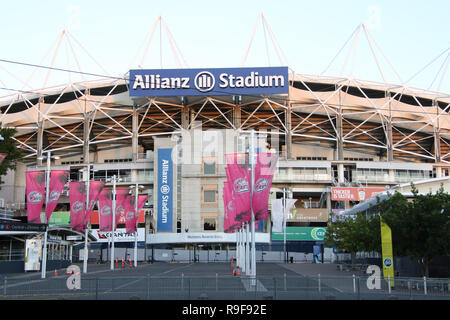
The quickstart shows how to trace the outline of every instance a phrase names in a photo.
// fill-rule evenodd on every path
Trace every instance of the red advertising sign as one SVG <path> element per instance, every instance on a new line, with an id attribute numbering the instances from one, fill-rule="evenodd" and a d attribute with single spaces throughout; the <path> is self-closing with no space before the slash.
<path id="1" fill-rule="evenodd" d="M 367 187 L 363 187 L 359 188 L 355 187 L 331 187 L 331 199 L 337 201 L 363 201 L 368 199 L 372 197 L 381 192 L 385 191 L 385 188 Z"/>

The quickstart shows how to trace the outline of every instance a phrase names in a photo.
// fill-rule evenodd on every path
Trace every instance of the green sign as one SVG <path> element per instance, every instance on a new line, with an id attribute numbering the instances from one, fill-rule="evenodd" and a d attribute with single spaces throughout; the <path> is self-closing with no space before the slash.
<path id="1" fill-rule="evenodd" d="M 324 238 L 327 227 L 286 227 L 286 240 L 322 241 Z M 284 232 L 272 232 L 272 240 L 284 240 Z"/>
<path id="2" fill-rule="evenodd" d="M 62 212 L 53 212 L 51 216 L 50 215 L 49 224 L 51 226 L 65 226 L 70 225 L 70 212 L 60 211 Z"/>

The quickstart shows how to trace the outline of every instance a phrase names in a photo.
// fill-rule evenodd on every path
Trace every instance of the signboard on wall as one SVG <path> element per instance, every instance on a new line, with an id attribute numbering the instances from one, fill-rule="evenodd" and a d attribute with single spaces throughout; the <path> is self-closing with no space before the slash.
<path id="1" fill-rule="evenodd" d="M 286 240 L 307 241 L 320 241 L 324 239 L 325 234 L 327 227 L 286 227 Z M 284 232 L 272 232 L 272 240 L 280 240 L 280 241 L 284 240 Z"/>
<path id="2" fill-rule="evenodd" d="M 183 96 L 214 95 L 218 96 L 223 95 L 258 95 L 281 94 L 288 94 L 289 88 L 288 67 L 256 67 L 254 68 L 218 68 L 196 69 L 140 69 L 130 70 L 130 83 L 129 90 L 130 96 Z"/>
<path id="3" fill-rule="evenodd" d="M 114 242 L 135 242 L 135 237 L 134 233 L 127 233 L 125 228 L 118 228 L 114 233 Z M 112 232 L 103 232 L 98 229 L 92 229 L 90 232 L 92 236 L 96 239 L 97 242 L 107 242 L 112 241 Z M 145 241 L 145 228 L 137 228 L 137 240 L 140 242 Z"/>
<path id="4" fill-rule="evenodd" d="M 158 156 L 158 162 L 157 169 L 158 167 L 157 192 L 157 232 L 172 232 L 173 226 L 172 218 L 173 216 L 173 173 L 172 152 L 172 148 L 161 148 L 157 150 Z"/>
<path id="5" fill-rule="evenodd" d="M 385 188 L 367 187 L 362 187 L 360 188 L 356 187 L 331 187 L 331 200 L 340 201 L 363 201 L 368 199 L 386 190 Z"/>

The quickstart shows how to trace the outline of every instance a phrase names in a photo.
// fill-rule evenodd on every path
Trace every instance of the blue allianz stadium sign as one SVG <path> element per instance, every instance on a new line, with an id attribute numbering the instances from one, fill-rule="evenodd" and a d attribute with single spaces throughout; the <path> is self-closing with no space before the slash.
<path id="1" fill-rule="evenodd" d="M 289 94 L 288 67 L 261 67 L 259 68 L 224 68 L 202 69 L 140 69 L 130 70 L 130 79 L 129 88 L 130 96 L 146 96 L 150 97 L 163 96 L 193 96 L 206 95 L 210 96 L 231 95 L 258 95 Z"/>

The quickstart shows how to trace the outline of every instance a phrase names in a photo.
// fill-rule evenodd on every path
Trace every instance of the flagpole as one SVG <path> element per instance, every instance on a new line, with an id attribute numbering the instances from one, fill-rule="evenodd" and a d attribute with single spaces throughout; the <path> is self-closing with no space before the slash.
<path id="1" fill-rule="evenodd" d="M 137 267 L 137 231 L 138 219 L 136 219 L 135 239 L 134 252 L 134 266 Z M 138 203 L 138 183 L 136 183 L 135 188 L 135 215 L 138 215 L 137 209 Z"/>
<path id="2" fill-rule="evenodd" d="M 286 255 L 286 189 L 284 186 L 283 191 L 283 230 L 284 234 L 283 238 L 284 248 L 284 253 L 283 258 L 285 263 L 287 262 Z"/>
<path id="3" fill-rule="evenodd" d="M 249 275 L 250 273 L 250 250 L 249 246 L 250 242 L 249 225 L 250 225 L 249 222 L 246 222 L 246 275 Z"/>
<path id="4" fill-rule="evenodd" d="M 256 258 L 255 235 L 255 217 L 253 209 L 253 200 L 254 180 L 255 174 L 254 151 L 254 131 L 252 128 L 250 138 L 250 148 L 249 153 L 251 169 L 251 196 L 250 194 L 251 199 L 250 204 L 251 202 L 251 243 L 252 241 L 251 250 L 251 274 L 252 278 L 256 278 Z"/>
<path id="5" fill-rule="evenodd" d="M 115 174 L 112 178 L 113 185 L 112 202 L 112 227 L 111 246 L 111 258 L 110 269 L 113 270 L 114 270 L 114 240 L 115 222 L 115 213 L 116 207 L 115 209 L 116 202 L 116 198 L 115 200 L 116 194 L 116 178 Z"/>
<path id="6" fill-rule="evenodd" d="M 44 234 L 43 253 L 42 260 L 41 273 L 41 277 L 43 280 L 46 276 L 46 272 L 47 252 L 47 248 L 48 226 L 48 222 L 45 213 L 45 223 L 47 224 L 46 229 Z M 50 162 L 51 160 L 50 155 L 50 151 L 47 152 L 47 157 L 46 188 L 46 196 L 45 201 L 46 205 L 45 207 L 46 209 L 48 204 L 49 198 L 49 193 L 50 171 Z"/>
<path id="7" fill-rule="evenodd" d="M 86 191 L 85 211 L 85 218 L 87 214 L 89 207 L 89 202 L 90 182 L 90 169 L 89 160 L 87 163 L 87 170 L 86 168 L 87 175 L 86 186 L 85 193 Z M 85 226 L 85 236 L 84 251 L 83 272 L 83 273 L 87 273 L 88 252 L 88 229 L 89 221 Z M 83 220 L 83 224 L 85 223 Z"/>

